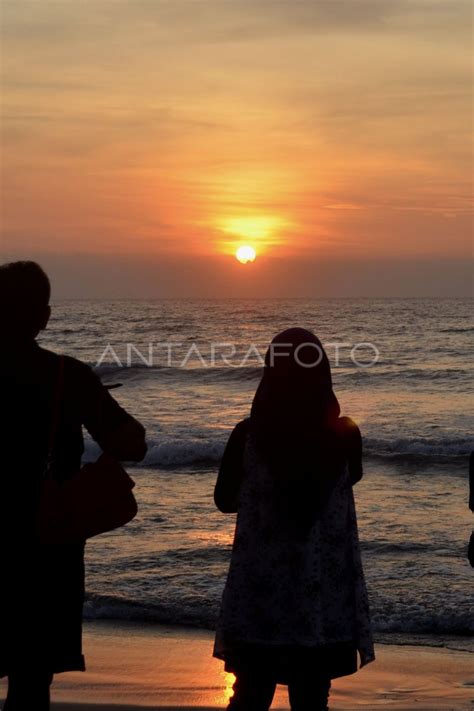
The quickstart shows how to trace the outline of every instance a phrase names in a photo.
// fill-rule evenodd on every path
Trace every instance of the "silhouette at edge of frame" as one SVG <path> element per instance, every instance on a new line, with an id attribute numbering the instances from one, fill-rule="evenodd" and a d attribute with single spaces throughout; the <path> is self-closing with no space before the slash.
<path id="1" fill-rule="evenodd" d="M 271 706 L 277 682 L 288 686 L 291 709 L 327 710 L 331 679 L 357 672 L 357 652 L 363 665 L 375 660 L 368 602 L 360 555 L 352 486 L 362 478 L 362 447 L 359 429 L 351 419 L 340 416 L 340 407 L 333 391 L 329 361 L 318 338 L 304 329 L 292 328 L 275 337 L 267 353 L 263 375 L 252 404 L 251 417 L 236 424 L 225 449 L 215 489 L 215 503 L 222 513 L 238 513 L 230 567 L 223 595 L 213 654 L 224 661 L 226 671 L 235 673 L 234 695 L 227 708 L 265 711 Z M 319 352 L 321 359 L 316 367 L 303 367 L 315 363 Z"/>
<path id="2" fill-rule="evenodd" d="M 60 356 L 39 346 L 35 339 L 47 325 L 51 312 L 49 279 L 39 265 L 33 262 L 15 262 L 0 266 L 0 326 L 2 337 L 0 352 L 0 371 L 2 398 L 0 430 L 2 458 L 0 509 L 0 549 L 2 564 L 2 583 L 0 587 L 0 677 L 8 676 L 8 693 L 3 711 L 48 710 L 50 703 L 50 685 L 55 673 L 85 669 L 82 647 L 82 610 L 84 598 L 84 543 L 44 545 L 38 543 L 36 521 L 42 477 L 45 468 Z M 82 431 L 83 425 L 105 452 L 118 460 L 140 461 L 146 454 L 145 429 L 115 401 L 90 368 L 74 358 L 63 357 L 64 375 L 59 430 L 57 436 L 56 469 L 65 480 L 78 471 L 84 447 Z"/>

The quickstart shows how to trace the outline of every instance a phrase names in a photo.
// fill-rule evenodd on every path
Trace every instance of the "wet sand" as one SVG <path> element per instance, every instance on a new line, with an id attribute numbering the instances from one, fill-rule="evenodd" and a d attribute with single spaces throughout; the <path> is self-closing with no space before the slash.
<path id="1" fill-rule="evenodd" d="M 222 663 L 212 658 L 212 634 L 208 632 L 158 626 L 145 627 L 101 623 L 86 625 L 84 643 L 88 669 L 87 673 L 71 673 L 59 675 L 53 686 L 54 711 L 131 711 L 142 708 L 167 709 L 208 709 L 225 708 L 231 693 L 233 677 L 223 671 Z M 415 709 L 419 711 L 474 709 L 474 656 L 470 653 L 429 647 L 377 645 L 377 660 L 353 676 L 334 681 L 331 697 L 331 711 L 388 708 L 398 711 Z M 286 689 L 279 686 L 272 708 L 288 708 Z"/>

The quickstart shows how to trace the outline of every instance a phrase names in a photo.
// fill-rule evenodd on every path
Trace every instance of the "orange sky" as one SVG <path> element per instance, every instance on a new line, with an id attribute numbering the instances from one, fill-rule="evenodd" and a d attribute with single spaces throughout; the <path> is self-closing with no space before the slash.
<path id="1" fill-rule="evenodd" d="M 272 0 L 88 0 L 84 2 L 17 0 L 2 3 L 3 53 L 3 104 L 2 247 L 4 259 L 31 254 L 44 260 L 75 255 L 152 260 L 215 259 L 220 268 L 239 244 L 251 243 L 263 259 L 351 261 L 370 260 L 465 260 L 471 252 L 470 75 L 471 28 L 470 3 L 454 0 L 333 0 L 327 2 Z"/>

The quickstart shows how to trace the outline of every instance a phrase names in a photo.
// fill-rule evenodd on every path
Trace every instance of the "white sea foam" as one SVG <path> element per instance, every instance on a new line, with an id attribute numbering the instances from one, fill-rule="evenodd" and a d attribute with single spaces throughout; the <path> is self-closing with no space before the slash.
<path id="1" fill-rule="evenodd" d="M 219 608 L 219 600 L 202 599 L 199 595 L 194 598 L 188 597 L 181 599 L 151 600 L 141 603 L 121 597 L 98 595 L 88 595 L 85 607 L 85 617 L 89 619 L 107 619 L 128 620 L 176 625 L 187 625 L 206 629 L 214 629 Z M 385 608 L 378 609 L 372 603 L 372 625 L 375 633 L 474 636 L 474 620 L 467 618 L 464 611 L 455 608 L 448 610 L 443 609 L 441 613 L 427 609 L 420 603 L 404 610 L 389 610 Z"/>
<path id="2" fill-rule="evenodd" d="M 165 467 L 204 463 L 215 463 L 219 462 L 222 456 L 225 446 L 223 441 L 202 441 L 198 440 L 182 441 L 166 441 L 160 444 L 152 444 L 149 448 L 146 458 L 143 464 L 146 466 L 161 466 Z"/>
<path id="3" fill-rule="evenodd" d="M 192 438 L 185 440 L 166 438 L 162 440 L 158 435 L 152 435 L 148 439 L 148 452 L 145 459 L 139 466 L 152 467 L 182 467 L 182 466 L 219 463 L 225 447 L 226 437 L 217 435 L 211 439 Z M 463 437 L 444 439 L 425 439 L 419 438 L 405 439 L 401 438 L 393 440 L 367 437 L 364 441 L 364 450 L 367 457 L 373 456 L 386 459 L 403 458 L 428 460 L 461 459 L 468 456 L 473 447 L 473 441 Z M 100 447 L 87 439 L 84 460 L 89 461 L 96 459 L 100 452 Z"/>

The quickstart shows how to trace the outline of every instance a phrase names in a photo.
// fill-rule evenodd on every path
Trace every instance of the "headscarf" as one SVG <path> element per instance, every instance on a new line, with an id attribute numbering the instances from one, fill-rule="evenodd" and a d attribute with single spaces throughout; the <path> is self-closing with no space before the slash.
<path id="1" fill-rule="evenodd" d="M 250 434 L 260 456 L 266 461 L 274 478 L 280 502 L 289 515 L 296 514 L 295 507 L 301 512 L 301 506 L 307 505 L 312 509 L 322 506 L 328 493 L 341 457 L 337 443 L 334 426 L 340 414 L 340 406 L 333 391 L 330 364 L 320 340 L 310 331 L 300 328 L 291 328 L 277 335 L 272 341 L 265 357 L 264 373 L 253 400 L 250 421 Z M 309 497 L 311 501 L 305 501 L 305 497 Z"/>

